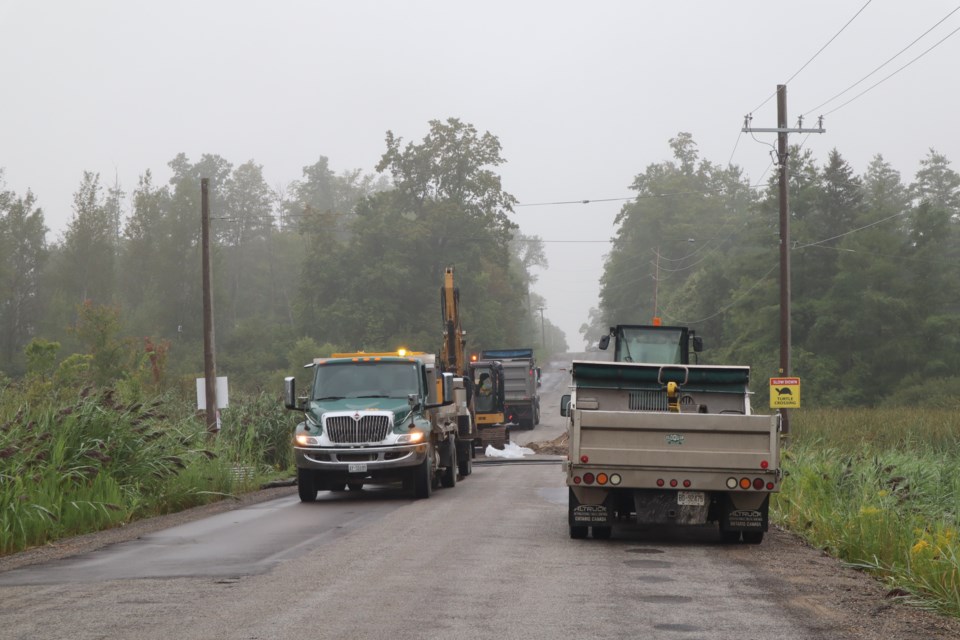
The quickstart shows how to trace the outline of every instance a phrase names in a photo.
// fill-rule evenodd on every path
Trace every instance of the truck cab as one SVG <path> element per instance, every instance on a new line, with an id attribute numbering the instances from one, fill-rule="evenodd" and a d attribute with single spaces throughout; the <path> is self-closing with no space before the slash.
<path id="1" fill-rule="evenodd" d="M 656 324 L 652 325 L 617 325 L 610 328 L 609 333 L 602 336 L 597 347 L 606 351 L 612 337 L 614 341 L 614 362 L 639 362 L 665 364 L 689 364 L 691 349 L 695 355 L 703 350 L 703 339 L 697 336 L 694 331 L 682 326 L 666 326 Z"/>

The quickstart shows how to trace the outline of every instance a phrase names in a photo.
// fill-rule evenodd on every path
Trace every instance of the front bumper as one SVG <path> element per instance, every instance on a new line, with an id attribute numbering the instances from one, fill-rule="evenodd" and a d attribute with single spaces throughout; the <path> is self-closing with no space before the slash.
<path id="1" fill-rule="evenodd" d="M 298 468 L 329 472 L 353 473 L 351 465 L 364 464 L 367 472 L 387 471 L 416 466 L 422 463 L 428 454 L 428 445 L 424 443 L 419 444 L 363 447 L 294 447 L 295 459 Z"/>

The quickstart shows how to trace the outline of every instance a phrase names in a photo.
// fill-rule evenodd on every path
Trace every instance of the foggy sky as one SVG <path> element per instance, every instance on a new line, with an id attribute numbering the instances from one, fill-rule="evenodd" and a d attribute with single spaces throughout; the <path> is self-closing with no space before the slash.
<path id="1" fill-rule="evenodd" d="M 335 172 L 358 168 L 370 174 L 383 152 L 386 130 L 416 143 L 427 133 L 429 120 L 456 117 L 500 138 L 507 163 L 499 168 L 505 189 L 525 204 L 628 198 L 633 176 L 670 157 L 668 140 L 682 130 L 691 133 L 705 160 L 740 165 L 753 184 L 765 181 L 775 134 L 739 135 L 745 113 L 753 112 L 755 127 L 775 127 L 776 101 L 766 99 L 801 68 L 866 4 L 866 0 L 684 2 L 454 1 L 160 1 L 87 0 L 83 2 L 0 0 L 0 161 L 8 190 L 35 192 L 56 240 L 72 216 L 72 197 L 85 170 L 99 172 L 104 186 L 118 181 L 129 194 L 147 168 L 161 185 L 171 176 L 166 164 L 182 151 L 195 163 L 203 153 L 219 154 L 236 166 L 252 159 L 263 166 L 267 182 L 274 187 L 302 177 L 302 168 L 326 156 Z M 878 152 L 909 182 L 931 147 L 946 155 L 960 170 L 960 143 L 955 122 L 960 109 L 956 79 L 959 33 L 866 94 L 825 117 L 826 134 L 809 136 L 805 143 L 820 165 L 835 147 L 859 174 Z M 808 112 L 806 125 L 899 69 L 960 26 L 960 11 L 887 66 L 820 110 L 810 111 L 863 78 L 956 8 L 956 2 L 875 0 L 788 84 L 789 120 Z M 572 349 L 580 348 L 579 327 L 597 301 L 598 281 L 616 215 L 625 200 L 585 204 L 517 207 L 515 219 L 521 231 L 544 239 L 550 270 L 540 272 L 535 290 L 546 298 L 545 317 L 564 330 Z"/>

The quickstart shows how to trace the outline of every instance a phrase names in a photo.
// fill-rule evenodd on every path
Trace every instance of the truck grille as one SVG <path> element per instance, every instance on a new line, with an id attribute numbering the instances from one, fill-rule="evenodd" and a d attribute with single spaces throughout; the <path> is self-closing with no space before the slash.
<path id="1" fill-rule="evenodd" d="M 385 414 L 359 415 L 359 419 L 354 418 L 356 414 L 349 415 L 328 416 L 325 419 L 325 430 L 328 437 L 332 442 L 340 444 L 373 443 L 379 443 L 385 439 L 392 425 L 391 417 Z"/>
<path id="2" fill-rule="evenodd" d="M 668 399 L 666 394 L 661 391 L 631 391 L 629 394 L 629 410 L 642 411 L 668 411 Z"/>

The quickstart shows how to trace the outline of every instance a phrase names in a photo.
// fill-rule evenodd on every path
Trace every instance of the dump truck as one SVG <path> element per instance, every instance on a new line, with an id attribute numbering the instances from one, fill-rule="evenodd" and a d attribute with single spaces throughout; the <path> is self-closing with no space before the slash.
<path id="1" fill-rule="evenodd" d="M 540 405 L 539 390 L 541 378 L 540 368 L 536 364 L 533 348 L 511 348 L 509 349 L 482 349 L 478 358 L 485 360 L 495 360 L 500 362 L 503 369 L 505 393 L 504 404 L 505 418 L 508 423 L 523 428 L 532 429 L 540 422 Z"/>
<path id="2" fill-rule="evenodd" d="M 693 342 L 688 332 L 654 325 L 619 325 L 610 332 L 617 341 L 614 362 L 572 361 L 572 393 L 561 397 L 561 415 L 568 419 L 569 453 L 563 467 L 568 487 L 568 524 L 571 538 L 609 538 L 614 528 L 623 525 L 701 525 L 716 522 L 722 539 L 727 542 L 760 543 L 768 526 L 769 498 L 781 485 L 779 416 L 752 414 L 749 389 L 750 367 L 689 364 L 689 345 L 694 344 L 695 352 L 702 349 L 702 341 Z M 659 358 L 668 362 L 643 362 Z"/>
<path id="3" fill-rule="evenodd" d="M 417 499 L 429 498 L 436 486 L 455 487 L 458 477 L 458 426 L 454 412 L 446 411 L 456 403 L 457 381 L 452 373 L 442 373 L 437 366 L 435 355 L 420 352 L 408 353 L 403 349 L 387 353 L 340 353 L 328 358 L 317 358 L 306 366 L 313 369 L 313 382 L 305 395 L 298 398 L 294 376 L 285 378 L 284 403 L 287 409 L 303 412 L 305 419 L 294 428 L 293 440 L 299 497 L 302 502 L 314 502 L 319 491 L 360 491 L 367 482 L 399 482 Z M 462 393 L 464 381 L 460 378 L 459 386 Z"/>

